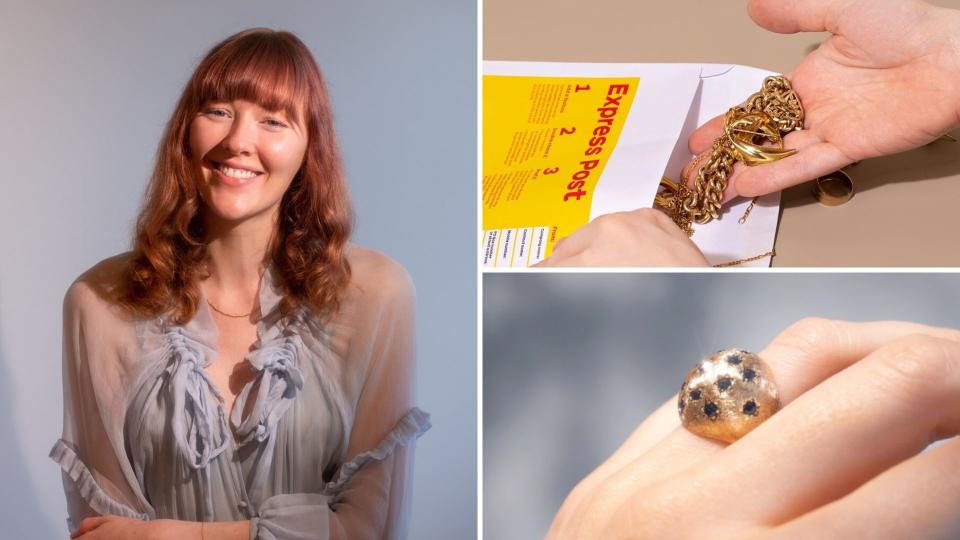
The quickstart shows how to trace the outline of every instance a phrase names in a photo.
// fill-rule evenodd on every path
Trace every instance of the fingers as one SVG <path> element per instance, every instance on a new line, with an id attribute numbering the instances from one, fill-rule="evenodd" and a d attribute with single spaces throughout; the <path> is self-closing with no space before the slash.
<path id="1" fill-rule="evenodd" d="M 700 169 L 706 166 L 710 158 L 712 151 L 711 149 L 697 156 L 683 168 L 682 177 L 687 179 L 687 186 L 692 189 L 695 187 Z M 736 176 L 746 169 L 746 166 L 738 162 L 734 162 L 733 168 L 729 177 L 727 186 L 723 194 L 720 205 L 724 205 L 738 196 L 735 186 Z"/>
<path id="2" fill-rule="evenodd" d="M 628 212 L 620 212 L 600 216 L 557 243 L 550 257 L 537 266 L 554 266 L 706 266 L 707 262 L 685 234 L 662 212 L 649 208 L 642 208 Z"/>
<path id="3" fill-rule="evenodd" d="M 808 181 L 835 171 L 853 162 L 834 145 L 826 142 L 815 142 L 816 136 L 807 130 L 788 135 L 787 140 L 794 136 L 792 144 L 785 147 L 799 149 L 796 154 L 774 162 L 754 167 L 746 167 L 736 172 L 731 179 L 731 183 L 739 195 L 750 197 L 768 194 Z"/>
<path id="4" fill-rule="evenodd" d="M 784 407 L 825 379 L 855 363 L 874 351 L 902 337 L 913 334 L 922 334 L 941 337 L 955 335 L 955 331 L 908 323 L 888 322 L 852 323 L 812 318 L 799 321 L 777 336 L 759 355 L 768 365 L 778 388 L 781 402 Z M 665 436 L 662 442 L 654 446 L 617 473 L 616 482 L 623 482 L 623 490 L 652 486 L 661 480 L 698 469 L 700 464 L 715 458 L 727 445 L 692 434 L 681 426 L 676 412 L 676 397 L 664 404 L 672 407 L 674 430 Z M 782 411 L 766 422 L 763 426 L 773 421 Z"/>
<path id="5" fill-rule="evenodd" d="M 618 471 L 638 458 L 654 446 L 658 444 L 678 427 L 679 423 L 676 407 L 676 395 L 663 404 L 642 422 L 613 454 L 585 479 L 585 482 L 591 483 L 604 479 L 611 474 Z"/>
<path id="6" fill-rule="evenodd" d="M 77 538 L 95 529 L 108 520 L 109 516 L 95 516 L 91 517 L 88 517 L 82 520 L 77 530 L 71 534 L 71 539 Z"/>
<path id="7" fill-rule="evenodd" d="M 724 113 L 713 118 L 695 130 L 688 140 L 688 147 L 691 153 L 698 155 L 710 150 L 715 139 L 724 134 Z"/>
<path id="8" fill-rule="evenodd" d="M 833 144 L 824 142 L 811 130 L 801 130 L 789 133 L 784 138 L 784 148 L 796 149 L 797 153 L 781 160 L 752 167 L 736 162 L 730 176 L 724 198 L 725 203 L 738 195 L 752 197 L 772 193 L 816 178 L 837 170 L 853 162 Z M 699 128 L 690 138 L 689 145 L 692 152 L 705 156 L 698 161 L 695 159 L 684 168 L 685 177 L 691 180 L 695 179 L 698 169 L 707 163 L 714 139 L 723 134 L 723 116 L 713 119 Z"/>
<path id="9" fill-rule="evenodd" d="M 750 16 L 758 25 L 772 32 L 789 34 L 800 32 L 819 32 L 828 31 L 832 33 L 837 33 L 838 16 L 842 9 L 851 3 L 849 0 L 750 0 L 747 9 Z"/>
<path id="10" fill-rule="evenodd" d="M 533 267 L 548 267 L 569 265 L 569 260 L 579 254 L 591 244 L 595 236 L 594 228 L 588 224 L 579 228 L 568 236 L 563 238 L 556 242 L 550 256 Z"/>
<path id="11" fill-rule="evenodd" d="M 817 318 L 808 318 L 796 322 L 778 335 L 760 354 L 768 364 L 774 375 L 781 402 L 784 406 L 826 379 L 864 358 L 873 352 L 902 338 L 917 334 L 946 339 L 958 339 L 958 331 L 898 321 L 882 321 L 855 323 Z"/>
<path id="12" fill-rule="evenodd" d="M 910 459 L 881 474 L 844 498 L 820 508 L 787 523 L 773 531 L 776 538 L 791 539 L 821 538 L 828 539 L 862 538 L 909 539 L 917 538 L 920 530 L 924 539 L 951 539 L 960 538 L 960 494 L 960 438 L 947 443 Z"/>
<path id="13" fill-rule="evenodd" d="M 681 180 L 686 178 L 686 185 L 689 187 L 694 187 L 699 170 L 704 166 L 709 158 L 710 151 L 706 151 L 695 156 L 681 171 Z"/>
<path id="14" fill-rule="evenodd" d="M 675 398 L 661 406 L 644 420 L 612 455 L 578 484 L 565 500 L 561 511 L 557 516 L 553 527 L 559 530 L 565 529 L 567 521 L 577 514 L 574 510 L 583 504 L 593 504 L 597 495 L 612 501 L 621 498 L 623 492 L 630 489 L 631 481 L 619 472 L 651 448 L 661 443 L 663 438 L 678 426 Z M 603 485 L 602 495 L 597 494 L 596 488 Z"/>
<path id="15" fill-rule="evenodd" d="M 897 463 L 921 451 L 932 441 L 960 430 L 960 409 L 945 405 L 960 402 L 960 332 L 940 331 L 940 335 L 916 334 L 899 339 L 870 353 L 866 358 L 833 376 L 805 393 L 752 432 L 720 453 L 699 471 L 689 471 L 689 481 L 695 481 L 702 493 L 709 493 L 716 517 L 736 517 L 763 523 L 781 523 L 837 499 Z M 773 487 L 779 496 L 770 498 Z"/>

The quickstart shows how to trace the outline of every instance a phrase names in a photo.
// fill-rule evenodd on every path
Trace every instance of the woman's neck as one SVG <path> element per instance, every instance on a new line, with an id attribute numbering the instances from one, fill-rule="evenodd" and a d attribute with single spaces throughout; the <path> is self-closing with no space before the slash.
<path id="1" fill-rule="evenodd" d="M 245 313 L 253 309 L 258 293 L 259 284 L 266 264 L 265 256 L 276 221 L 270 215 L 265 213 L 264 217 L 255 216 L 241 222 L 227 223 L 222 221 L 210 220 L 207 225 L 207 247 L 210 275 L 202 284 L 208 299 L 220 309 L 229 313 Z"/>

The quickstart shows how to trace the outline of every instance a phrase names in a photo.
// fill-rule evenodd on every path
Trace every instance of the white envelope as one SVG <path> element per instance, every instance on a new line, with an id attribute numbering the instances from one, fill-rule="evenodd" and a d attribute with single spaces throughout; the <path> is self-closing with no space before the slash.
<path id="1" fill-rule="evenodd" d="M 752 257 L 773 251 L 780 207 L 780 191 L 758 198 L 748 217 L 743 223 L 739 223 L 752 199 L 739 198 L 725 205 L 719 219 L 704 225 L 694 225 L 693 239 L 711 264 L 715 264 Z M 688 148 L 689 137 L 698 127 L 718 115 L 724 114 L 732 106 L 740 104 L 748 97 L 759 90 L 764 79 L 775 73 L 750 67 L 735 65 L 703 64 L 699 77 L 700 86 L 664 174 L 674 179 L 679 177 L 682 169 L 693 157 Z M 768 267 L 773 257 L 767 256 L 757 260 L 740 264 L 739 267 Z"/>
<path id="2" fill-rule="evenodd" d="M 709 64 L 638 64 L 604 63 L 504 62 L 484 62 L 484 75 L 503 75 L 572 77 L 576 76 L 595 77 L 638 76 L 641 81 L 620 138 L 595 189 L 590 215 L 591 220 L 608 213 L 651 207 L 662 176 L 678 179 L 683 166 L 693 158 L 686 145 L 689 137 L 699 125 L 741 103 L 751 94 L 759 90 L 763 79 L 774 73 L 745 66 Z M 720 218 L 705 225 L 695 225 L 693 239 L 712 265 L 753 257 L 772 252 L 779 215 L 780 195 L 776 193 L 759 198 L 744 224 L 738 223 L 750 203 L 748 199 L 736 200 L 725 206 Z M 772 257 L 765 256 L 738 266 L 769 266 Z"/>

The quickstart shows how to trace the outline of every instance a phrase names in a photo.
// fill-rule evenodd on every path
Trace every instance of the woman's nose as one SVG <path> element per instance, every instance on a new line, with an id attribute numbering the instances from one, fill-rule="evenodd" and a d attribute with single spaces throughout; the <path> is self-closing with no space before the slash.
<path id="1" fill-rule="evenodd" d="M 233 122 L 229 131 L 221 143 L 221 146 L 233 154 L 244 154 L 249 153 L 254 145 L 256 135 L 254 122 L 243 118 L 237 118 Z"/>

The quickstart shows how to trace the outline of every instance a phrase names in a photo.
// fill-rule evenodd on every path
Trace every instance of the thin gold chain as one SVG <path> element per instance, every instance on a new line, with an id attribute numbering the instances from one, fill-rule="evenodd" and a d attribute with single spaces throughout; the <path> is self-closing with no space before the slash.
<path id="1" fill-rule="evenodd" d="M 748 218 L 754 207 L 759 196 L 753 198 L 742 216 L 737 222 L 741 225 L 745 224 Z"/>
<path id="2" fill-rule="evenodd" d="M 775 250 L 771 250 L 771 251 L 758 255 L 752 257 L 711 265 L 715 268 L 721 268 L 735 266 L 745 263 L 754 261 L 768 257 L 772 257 L 776 256 Z"/>
<path id="3" fill-rule="evenodd" d="M 248 313 L 239 315 L 230 314 L 223 311 L 218 308 L 207 298 L 207 303 L 212 309 L 225 316 L 233 318 L 244 318 L 248 317 L 254 313 L 255 308 Z"/>
<path id="4" fill-rule="evenodd" d="M 256 311 L 257 305 L 257 300 L 255 297 L 253 307 L 249 313 L 243 314 L 233 314 L 227 313 L 220 309 L 215 306 L 205 294 L 206 300 L 209 306 L 215 311 L 225 316 L 232 318 L 245 318 L 249 317 Z M 265 268 L 259 272 L 259 281 L 263 281 L 262 280 L 265 270 Z"/>

